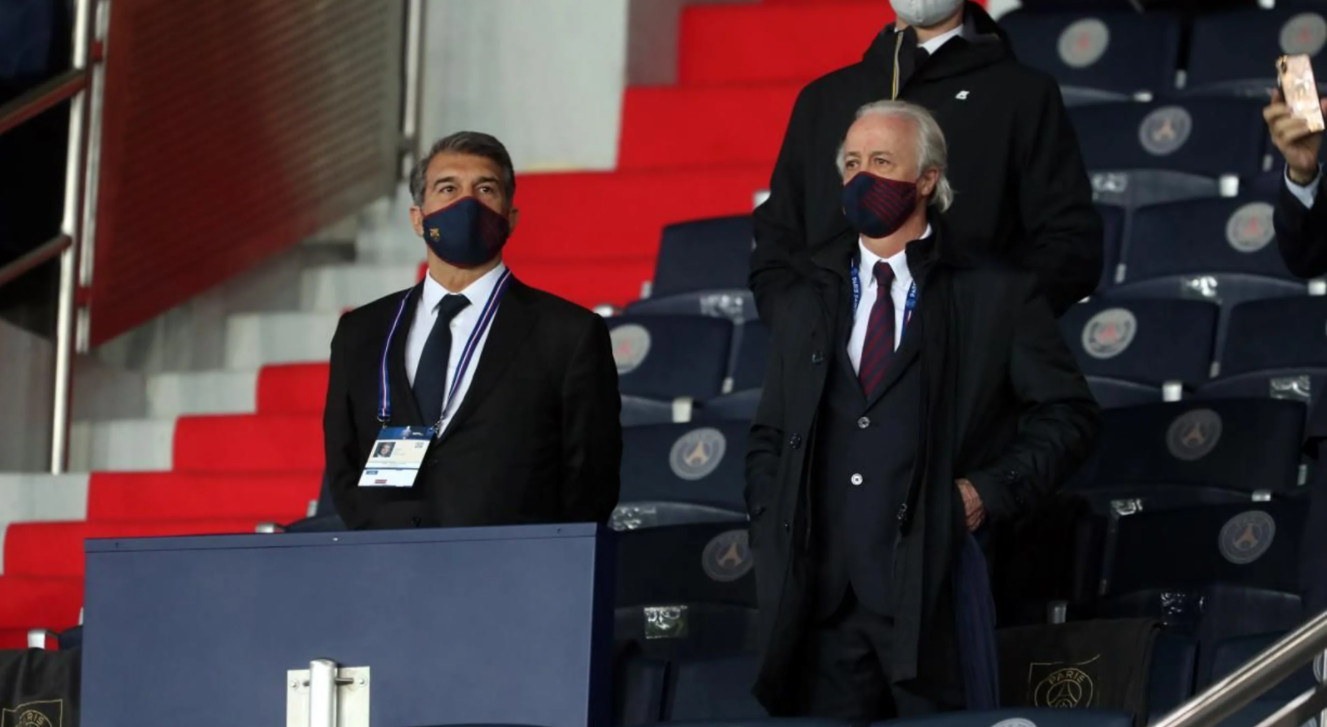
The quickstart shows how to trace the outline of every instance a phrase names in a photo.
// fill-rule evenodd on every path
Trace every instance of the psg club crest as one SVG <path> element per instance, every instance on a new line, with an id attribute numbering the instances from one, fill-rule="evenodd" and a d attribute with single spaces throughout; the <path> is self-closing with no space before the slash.
<path id="1" fill-rule="evenodd" d="M 1255 253 L 1266 247 L 1274 238 L 1273 216 L 1274 212 L 1272 205 L 1264 202 L 1252 202 L 1239 207 L 1229 219 L 1226 228 L 1226 238 L 1231 247 L 1242 253 Z"/>
<path id="2" fill-rule="evenodd" d="M 1280 35 L 1280 45 L 1283 52 L 1289 55 L 1305 54 L 1313 56 L 1320 52 L 1327 41 L 1327 20 L 1317 13 L 1307 12 L 1292 17 L 1282 28 Z"/>
<path id="3" fill-rule="evenodd" d="M 1061 60 L 1069 67 L 1079 69 L 1088 67 L 1099 61 L 1104 54 L 1109 44 L 1110 37 L 1108 25 L 1096 18 L 1085 18 L 1072 23 L 1061 33 L 1058 43 L 1058 50 Z"/>
<path id="4" fill-rule="evenodd" d="M 1256 561 L 1270 549 L 1276 533 L 1275 520 L 1265 511 L 1252 510 L 1234 516 L 1223 526 L 1218 539 L 1218 544 L 1221 555 L 1228 561 L 1237 565 L 1245 565 Z"/>
<path id="5" fill-rule="evenodd" d="M 1093 675 L 1099 655 L 1087 661 L 1075 664 L 1055 663 L 1034 663 L 1029 665 L 1029 678 L 1030 702 L 1034 707 L 1059 709 L 1088 708 L 1095 706 L 1096 687 Z"/>
<path id="6" fill-rule="evenodd" d="M 690 431 L 680 437 L 674 444 L 670 453 L 670 466 L 674 474 L 681 479 L 691 481 L 703 479 L 715 471 L 723 459 L 726 449 L 726 439 L 720 430 L 712 428 L 699 428 Z"/>
<path id="7" fill-rule="evenodd" d="M 1193 129 L 1192 117 L 1187 110 L 1180 106 L 1166 106 L 1154 110 L 1143 119 L 1139 129 L 1139 141 L 1145 151 L 1155 156 L 1166 156 L 1180 149 L 1188 141 Z"/>
<path id="8" fill-rule="evenodd" d="M 716 582 L 731 582 L 740 579 L 748 573 L 754 565 L 749 546 L 748 532 L 744 529 L 733 529 L 715 536 L 706 546 L 702 554 L 702 567 L 707 576 Z"/>
<path id="9" fill-rule="evenodd" d="M 1126 308 L 1111 308 L 1099 312 L 1090 319 L 1084 327 L 1081 336 L 1081 344 L 1084 351 L 1094 359 L 1105 360 L 1117 356 L 1127 350 L 1135 338 L 1138 329 L 1136 317 Z"/>
<path id="10" fill-rule="evenodd" d="M 1169 426 L 1167 434 L 1167 445 L 1171 454 L 1178 459 L 1185 461 L 1195 461 L 1208 455 L 1217 445 L 1221 437 L 1223 427 L 1221 417 L 1212 409 L 1196 409 L 1178 416 Z"/>
<path id="11" fill-rule="evenodd" d="M 610 333 L 610 339 L 618 375 L 627 374 L 635 370 L 644 362 L 650 350 L 651 338 L 648 329 L 635 323 L 615 327 Z"/>

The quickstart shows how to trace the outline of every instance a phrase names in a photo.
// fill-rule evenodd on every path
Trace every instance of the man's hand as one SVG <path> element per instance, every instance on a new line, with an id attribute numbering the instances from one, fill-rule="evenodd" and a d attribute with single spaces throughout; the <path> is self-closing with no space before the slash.
<path id="1" fill-rule="evenodd" d="M 1289 106 L 1285 104 L 1279 90 L 1274 90 L 1271 103 L 1263 110 L 1263 115 L 1275 144 L 1287 161 L 1289 179 L 1299 185 L 1307 185 L 1315 179 L 1318 173 L 1318 158 L 1322 140 L 1322 132 L 1310 132 L 1306 120 L 1293 115 Z M 1327 114 L 1327 101 L 1320 100 L 1323 110 Z"/>
<path id="2" fill-rule="evenodd" d="M 982 501 L 974 485 L 967 478 L 959 479 L 956 483 L 962 497 L 964 508 L 966 524 L 970 531 L 976 531 L 983 523 L 985 519 L 985 513 Z"/>

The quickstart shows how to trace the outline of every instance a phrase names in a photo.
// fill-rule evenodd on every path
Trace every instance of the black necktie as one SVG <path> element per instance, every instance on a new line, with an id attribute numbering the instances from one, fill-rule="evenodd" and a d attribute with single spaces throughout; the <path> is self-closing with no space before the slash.
<path id="1" fill-rule="evenodd" d="M 447 371 L 452 340 L 449 324 L 456 315 L 471 303 L 464 295 L 446 295 L 436 307 L 437 315 L 425 344 L 416 370 L 413 389 L 419 409 L 425 421 L 430 424 L 437 422 L 442 413 L 443 400 L 447 387 Z"/>

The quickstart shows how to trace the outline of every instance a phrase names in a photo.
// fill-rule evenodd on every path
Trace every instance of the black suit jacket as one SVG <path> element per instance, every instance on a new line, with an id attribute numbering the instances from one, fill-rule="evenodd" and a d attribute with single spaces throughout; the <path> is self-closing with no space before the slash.
<path id="1" fill-rule="evenodd" d="M 331 369 L 324 419 L 327 476 L 338 513 L 350 528 L 390 528 L 591 521 L 606 521 L 618 500 L 621 447 L 617 377 L 607 326 L 597 314 L 512 279 L 494 320 L 469 388 L 444 436 L 433 442 L 413 488 L 359 488 L 356 484 L 382 425 L 378 420 L 380 363 L 387 335 L 403 295 L 411 296 L 387 356 L 393 426 L 428 426 L 420 414 L 405 372 L 405 343 L 422 285 L 383 298 L 343 316 L 331 344 Z"/>
<path id="2" fill-rule="evenodd" d="M 942 600 L 966 529 L 955 479 L 967 476 L 981 496 L 990 525 L 997 530 L 1025 514 L 1055 491 L 1092 452 L 1099 424 L 1098 408 L 1033 274 L 1005 269 L 966 266 L 940 258 L 939 252 L 949 242 L 942 224 L 933 218 L 934 238 L 909 244 L 907 257 L 920 289 L 914 325 L 920 325 L 921 410 L 918 423 L 919 442 L 912 479 L 899 511 L 880 515 L 897 518 L 899 537 L 895 542 L 894 577 L 896 640 L 889 671 L 895 681 L 917 680 L 916 690 L 944 702 L 937 688 L 946 683 L 953 664 L 944 658 L 956 628 Z M 757 246 L 751 267 L 773 294 L 762 314 L 773 328 L 772 356 L 747 455 L 747 498 L 761 618 L 760 639 L 764 653 L 756 694 L 773 715 L 788 714 L 799 641 L 806 629 L 815 574 L 808 547 L 814 542 L 810 467 L 822 445 L 818 424 L 834 348 L 843 345 L 841 310 L 850 294 L 848 271 L 857 238 L 846 234 L 810 255 L 789 257 L 772 246 Z"/>
<path id="3" fill-rule="evenodd" d="M 1313 206 L 1309 209 L 1293 194 L 1283 180 L 1274 217 L 1274 223 L 1277 242 L 1284 261 L 1291 272 L 1300 278 L 1314 278 L 1327 274 L 1327 206 L 1322 197 L 1325 190 L 1321 188 Z"/>

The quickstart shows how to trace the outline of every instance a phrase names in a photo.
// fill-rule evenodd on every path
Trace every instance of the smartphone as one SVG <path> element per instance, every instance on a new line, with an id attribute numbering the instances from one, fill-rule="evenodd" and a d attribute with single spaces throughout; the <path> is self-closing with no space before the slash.
<path id="1" fill-rule="evenodd" d="M 1315 79 L 1309 55 L 1282 55 L 1277 62 L 1280 89 L 1285 102 L 1291 109 L 1293 114 L 1307 121 L 1309 130 L 1313 132 L 1322 132 L 1327 126 L 1324 121 Z"/>

